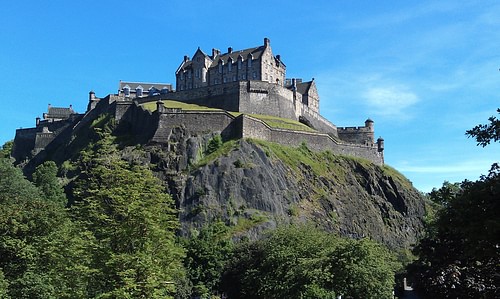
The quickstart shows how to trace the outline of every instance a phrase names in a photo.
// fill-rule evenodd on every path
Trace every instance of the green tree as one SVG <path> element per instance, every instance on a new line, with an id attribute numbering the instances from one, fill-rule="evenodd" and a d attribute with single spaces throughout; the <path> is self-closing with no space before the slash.
<path id="1" fill-rule="evenodd" d="M 466 131 L 466 136 L 475 138 L 478 144 L 484 147 L 489 144 L 492 140 L 496 142 L 500 141 L 500 120 L 493 116 L 492 115 L 489 119 L 489 124 L 480 124 L 476 126 L 470 130 Z M 496 110 L 500 115 L 500 108 Z"/>
<path id="2" fill-rule="evenodd" d="M 398 265 L 393 257 L 386 248 L 368 240 L 347 240 L 332 235 L 313 227 L 293 225 L 276 229 L 263 239 L 259 241 L 247 243 L 238 246 L 228 266 L 223 278 L 223 288 L 231 298 L 333 298 L 337 295 L 356 298 L 392 298 L 392 292 L 394 285 L 394 275 Z"/>
<path id="3" fill-rule="evenodd" d="M 33 174 L 33 181 L 36 186 L 41 190 L 43 194 L 45 199 L 52 201 L 60 205 L 64 206 L 68 203 L 62 187 L 57 176 L 58 169 L 56 164 L 52 161 L 47 161 L 42 164 L 38 166 Z"/>
<path id="4" fill-rule="evenodd" d="M 13 147 L 13 141 L 7 141 L 0 149 L 0 158 L 7 158 L 7 159 L 11 157 L 11 155 Z"/>
<path id="5" fill-rule="evenodd" d="M 222 222 L 218 221 L 202 228 L 199 233 L 193 235 L 188 241 L 186 245 L 186 259 L 185 263 L 189 277 L 194 287 L 194 295 L 199 296 L 206 297 L 217 293 L 220 288 L 220 281 L 223 270 L 232 253 L 233 247 L 229 228 Z"/>
<path id="6" fill-rule="evenodd" d="M 103 138 L 90 148 L 83 152 L 79 162 L 80 176 L 76 179 L 73 195 L 74 202 L 72 209 L 76 221 L 80 222 L 93 236 L 92 264 L 95 273 L 89 287 L 90 292 L 89 296 L 103 298 L 171 298 L 175 292 L 175 280 L 182 275 L 182 263 L 183 251 L 175 242 L 175 231 L 179 225 L 173 200 L 164 192 L 164 188 L 159 180 L 153 176 L 152 172 L 144 167 L 130 164 L 120 159 L 112 137 L 104 133 Z"/>
<path id="7" fill-rule="evenodd" d="M 6 293 L 12 298 L 84 298 L 85 280 L 86 269 L 85 265 L 84 244 L 78 228 L 73 225 L 66 211 L 63 207 L 45 199 L 40 191 L 30 182 L 25 179 L 19 169 L 12 166 L 11 161 L 6 159 L 0 159 L 0 268 L 3 273 L 3 288 L 7 288 Z"/>
<path id="8" fill-rule="evenodd" d="M 436 219 L 428 225 L 426 237 L 421 240 L 415 250 L 419 258 L 411 267 L 410 271 L 415 277 L 415 286 L 424 298 L 499 298 L 498 288 L 500 281 L 498 274 L 498 266 L 500 259 L 500 252 L 498 248 L 500 241 L 500 220 L 497 216 L 500 212 L 500 166 L 495 162 L 487 175 L 483 176 L 475 182 L 465 181 L 460 184 L 457 192 L 448 192 L 448 185 L 440 189 L 445 191 L 435 193 L 436 197 L 444 199 L 442 208 L 438 211 Z M 500 124 L 498 119 L 491 117 L 489 125 L 479 125 L 465 133 L 470 137 L 475 137 L 479 145 L 484 147 L 492 141 L 499 141 Z"/>

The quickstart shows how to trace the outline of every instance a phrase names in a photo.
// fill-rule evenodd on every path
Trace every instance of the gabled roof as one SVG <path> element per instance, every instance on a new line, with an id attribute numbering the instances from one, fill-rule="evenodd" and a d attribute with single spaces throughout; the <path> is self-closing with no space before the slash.
<path id="1" fill-rule="evenodd" d="M 228 61 L 231 57 L 234 62 L 238 60 L 239 55 L 240 56 L 244 59 L 242 60 L 247 60 L 247 59 L 250 53 L 252 55 L 252 59 L 259 59 L 264 51 L 265 47 L 266 46 L 258 46 L 260 47 L 256 47 L 242 50 L 233 51 L 230 53 L 221 54 L 216 56 L 213 60 L 212 66 L 210 67 L 216 67 L 221 59 L 225 65 Z"/>
<path id="2" fill-rule="evenodd" d="M 44 114 L 44 118 L 46 119 L 51 118 L 60 118 L 62 119 L 69 118 L 70 115 L 75 113 L 73 109 L 70 107 L 71 108 L 53 107 L 49 107 L 48 109 L 48 113 Z"/>
<path id="3" fill-rule="evenodd" d="M 313 82 L 314 81 L 310 81 L 308 82 L 304 82 L 296 84 L 297 92 L 303 95 L 308 93 L 311 86 L 312 86 Z"/>

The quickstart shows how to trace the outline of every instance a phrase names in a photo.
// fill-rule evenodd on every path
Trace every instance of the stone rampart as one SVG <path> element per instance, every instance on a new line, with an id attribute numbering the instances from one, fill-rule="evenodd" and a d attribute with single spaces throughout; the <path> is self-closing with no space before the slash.
<path id="1" fill-rule="evenodd" d="M 317 151 L 323 151 L 328 150 L 336 154 L 346 155 L 364 158 L 369 160 L 378 165 L 383 165 L 383 153 L 377 151 L 377 147 L 340 143 L 327 134 L 271 128 L 261 120 L 245 115 L 241 115 L 242 129 L 242 137 L 247 138 L 252 138 L 265 140 L 289 146 L 299 146 L 304 141 L 310 149 Z"/>
<path id="2" fill-rule="evenodd" d="M 173 128 L 183 126 L 189 135 L 196 135 L 213 132 L 219 132 L 223 135 L 224 139 L 230 139 L 235 136 L 235 132 L 233 132 L 231 124 L 235 117 L 225 111 L 167 111 L 160 114 L 157 129 L 152 139 L 153 142 L 167 142 Z"/>
<path id="3" fill-rule="evenodd" d="M 346 142 L 356 144 L 373 145 L 374 141 L 374 131 L 369 127 L 364 126 L 364 127 L 337 127 L 338 137 L 342 140 Z"/>

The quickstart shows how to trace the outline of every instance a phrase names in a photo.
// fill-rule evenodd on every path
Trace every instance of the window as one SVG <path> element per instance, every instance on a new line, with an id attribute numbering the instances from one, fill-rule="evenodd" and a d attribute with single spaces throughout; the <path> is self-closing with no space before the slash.
<path id="1" fill-rule="evenodd" d="M 242 67 L 242 62 L 241 58 L 239 59 L 238 60 L 238 66 L 237 67 L 239 71 Z"/>
<path id="2" fill-rule="evenodd" d="M 130 96 L 130 88 L 128 85 L 124 87 L 123 90 L 125 96 L 128 97 Z"/>
<path id="3" fill-rule="evenodd" d="M 247 62 L 247 66 L 249 67 L 252 67 L 252 59 L 250 56 Z"/>
<path id="4" fill-rule="evenodd" d="M 220 59 L 218 67 L 219 69 L 219 73 L 222 73 L 222 69 L 223 65 L 221 60 Z"/>
<path id="5" fill-rule="evenodd" d="M 195 76 L 196 78 L 200 78 L 200 71 L 201 70 L 197 69 L 195 71 Z"/>
<path id="6" fill-rule="evenodd" d="M 191 71 L 188 71 L 188 79 L 191 79 Z"/>
<path id="7" fill-rule="evenodd" d="M 226 83 L 227 82 L 227 78 L 225 76 L 223 79 L 223 83 Z"/>
<path id="8" fill-rule="evenodd" d="M 228 62 L 228 71 L 231 72 L 232 70 L 232 64 L 230 59 Z"/>
<path id="9" fill-rule="evenodd" d="M 142 86 L 138 86 L 136 89 L 136 96 L 138 97 L 142 97 L 143 95 L 143 88 Z"/>
<path id="10" fill-rule="evenodd" d="M 242 74 L 242 79 L 245 80 L 246 80 L 246 74 Z"/>
<path id="11" fill-rule="evenodd" d="M 233 75 L 233 81 L 237 81 L 237 79 L 236 75 Z"/>
<path id="12" fill-rule="evenodd" d="M 253 72 L 252 74 L 252 78 L 255 79 L 257 79 L 257 75 L 256 72 Z"/>
<path id="13" fill-rule="evenodd" d="M 219 80 L 216 78 L 215 80 L 214 78 L 214 82 L 215 86 L 217 84 L 219 84 Z"/>

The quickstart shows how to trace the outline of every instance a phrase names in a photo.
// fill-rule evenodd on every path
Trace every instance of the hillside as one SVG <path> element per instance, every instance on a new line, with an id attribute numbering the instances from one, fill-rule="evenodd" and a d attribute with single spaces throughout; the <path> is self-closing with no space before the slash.
<path id="1" fill-rule="evenodd" d="M 318 153 L 309 150 L 306 143 L 297 149 L 257 140 L 234 140 L 218 145 L 214 152 L 207 154 L 207 149 L 219 138 L 217 134 L 195 137 L 189 136 L 180 128 L 170 136 L 170 141 L 164 145 L 147 145 L 139 147 L 126 147 L 122 152 L 124 159 L 149 166 L 167 185 L 180 210 L 180 217 L 183 234 L 189 234 L 190 230 L 215 219 L 221 219 L 233 227 L 235 235 L 243 234 L 253 237 L 266 228 L 274 228 L 278 223 L 301 222 L 313 222 L 334 232 L 356 238 L 369 237 L 382 242 L 393 248 L 406 248 L 415 243 L 422 228 L 422 220 L 425 212 L 423 201 L 419 193 L 406 178 L 388 166 L 380 167 L 366 160 L 334 155 L 328 152 Z"/>
<path id="2" fill-rule="evenodd" d="M 181 234 L 185 235 L 211 221 L 220 220 L 231 226 L 235 236 L 248 236 L 254 240 L 264 229 L 276 227 L 278 223 L 312 222 L 333 232 L 355 238 L 368 237 L 384 243 L 394 249 L 407 248 L 414 244 L 422 229 L 424 206 L 422 197 L 406 178 L 388 166 L 378 166 L 364 159 L 335 155 L 327 151 L 319 153 L 309 150 L 307 143 L 295 148 L 252 139 L 229 140 L 223 143 L 218 132 L 202 135 L 192 135 L 181 126 L 174 127 L 168 136 L 168 142 L 154 143 L 130 136 L 126 125 L 117 125 L 112 117 L 104 115 L 63 135 L 54 144 L 25 164 L 25 173 L 29 174 L 39 164 L 48 159 L 55 160 L 60 167 L 60 175 L 65 177 L 69 183 L 76 174 L 70 164 L 78 158 L 81 150 L 99 138 L 98 131 L 110 131 L 116 136 L 115 141 L 119 144 L 122 158 L 130 162 L 147 166 L 161 179 L 177 204 L 181 225 Z M 70 182 L 65 190 L 70 194 L 72 186 Z"/>

